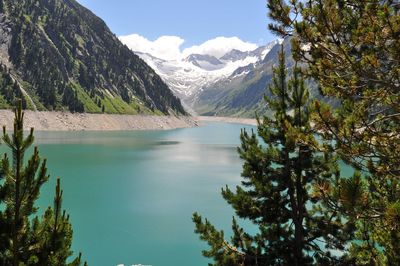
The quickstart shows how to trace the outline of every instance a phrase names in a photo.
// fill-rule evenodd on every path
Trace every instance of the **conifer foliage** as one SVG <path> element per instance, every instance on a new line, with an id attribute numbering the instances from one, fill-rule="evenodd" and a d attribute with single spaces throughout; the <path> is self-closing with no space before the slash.
<path id="1" fill-rule="evenodd" d="M 341 259 L 330 253 L 329 249 L 344 250 L 346 241 L 345 235 L 350 233 L 339 214 L 328 210 L 323 200 L 312 192 L 323 182 L 337 182 L 340 176 L 336 159 L 332 154 L 320 152 L 322 145 L 329 146 L 329 143 L 321 143 L 315 139 L 315 131 L 310 121 L 313 112 L 310 107 L 309 94 L 299 69 L 296 65 L 292 72 L 292 78 L 288 81 L 283 48 L 279 55 L 279 65 L 274 71 L 273 83 L 269 88 L 274 97 L 265 100 L 274 114 L 273 119 L 266 116 L 258 120 L 258 136 L 253 132 L 241 131 L 241 147 L 237 150 L 244 161 L 242 175 L 242 184 L 233 191 L 227 187 L 222 190 L 223 197 L 233 207 L 240 218 L 249 220 L 260 229 L 254 237 L 247 233 L 239 225 L 237 220 L 233 218 L 233 236 L 230 243 L 224 239 L 224 231 L 218 231 L 208 220 L 204 220 L 196 212 L 193 217 L 197 232 L 202 240 L 207 241 L 211 250 L 203 251 L 204 256 L 214 259 L 216 265 L 307 265 L 316 263 L 332 264 Z"/>
<path id="2" fill-rule="evenodd" d="M 359 265 L 400 265 L 400 103 L 400 2 L 391 0 L 326 0 L 294 1 L 268 0 L 269 16 L 275 21 L 269 28 L 283 36 L 293 35 L 293 56 L 307 65 L 306 74 L 314 79 L 320 86 L 322 94 L 335 98 L 342 104 L 335 110 L 321 103 L 316 104 L 317 114 L 316 124 L 325 139 L 335 139 L 336 149 L 342 160 L 354 168 L 358 172 L 352 178 L 341 180 L 339 187 L 329 186 L 327 190 L 341 192 L 330 198 L 330 205 L 345 215 L 347 220 L 353 220 L 357 228 L 356 236 L 352 243 L 351 254 Z"/>
<path id="3" fill-rule="evenodd" d="M 11 160 L 6 153 L 1 160 L 0 170 L 0 203 L 2 207 L 0 214 L 0 265 L 14 266 L 29 265 L 65 265 L 76 266 L 81 265 L 80 255 L 67 264 L 67 260 L 71 255 L 72 229 L 67 216 L 62 210 L 62 193 L 59 179 L 57 182 L 56 193 L 54 201 L 54 207 L 47 210 L 41 218 L 35 217 L 37 210 L 35 203 L 39 196 L 41 186 L 50 179 L 47 174 L 46 161 L 40 159 L 38 148 L 35 147 L 33 153 L 27 162 L 24 160 L 27 149 L 34 143 L 33 128 L 26 138 L 24 135 L 23 126 L 24 113 L 22 111 L 22 104 L 19 100 L 15 113 L 13 133 L 9 135 L 4 126 L 2 139 L 11 151 Z"/>

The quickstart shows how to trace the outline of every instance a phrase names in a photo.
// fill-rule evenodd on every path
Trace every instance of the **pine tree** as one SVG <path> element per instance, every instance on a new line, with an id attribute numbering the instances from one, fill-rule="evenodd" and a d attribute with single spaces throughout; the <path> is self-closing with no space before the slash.
<path id="1" fill-rule="evenodd" d="M 20 100 L 15 111 L 14 128 L 11 137 L 3 127 L 3 142 L 11 149 L 12 163 L 6 153 L 1 161 L 0 172 L 0 179 L 3 183 L 0 187 L 0 202 L 6 207 L 0 213 L 1 232 L 0 237 L 0 265 L 12 265 L 16 266 L 25 265 L 80 265 L 80 256 L 70 264 L 65 261 L 73 254 L 70 250 L 72 238 L 72 228 L 65 213 L 61 215 L 61 199 L 62 195 L 59 182 L 57 184 L 54 209 L 49 208 L 41 219 L 34 217 L 37 211 L 35 203 L 39 196 L 41 186 L 50 178 L 47 174 L 46 160 L 41 161 L 37 147 L 35 147 L 32 155 L 26 164 L 24 159 L 27 149 L 34 143 L 33 128 L 27 137 L 24 137 L 23 124 L 24 113 L 22 111 L 22 103 Z"/>
<path id="2" fill-rule="evenodd" d="M 33 242 L 38 243 L 35 256 L 36 261 L 33 265 L 64 265 L 77 266 L 81 265 L 81 254 L 70 263 L 66 264 L 67 259 L 72 255 L 71 247 L 72 241 L 72 228 L 69 219 L 69 215 L 67 215 L 65 211 L 62 211 L 62 192 L 60 184 L 60 179 L 57 179 L 57 182 L 54 201 L 54 205 L 53 210 L 50 206 L 45 212 L 41 221 L 36 217 L 33 221 L 32 229 L 34 240 Z"/>
<path id="3" fill-rule="evenodd" d="M 316 125 L 324 135 L 324 139 L 335 139 L 337 151 L 343 161 L 352 166 L 357 172 L 354 176 L 339 182 L 340 187 L 329 189 L 337 192 L 335 198 L 331 198 L 331 205 L 356 223 L 358 230 L 355 241 L 352 242 L 352 254 L 359 264 L 378 265 L 391 264 L 396 265 L 400 264 L 400 128 L 400 37 L 400 6 L 398 1 L 362 0 L 354 1 L 327 0 L 295 1 L 269 0 L 270 17 L 275 21 L 269 28 L 284 36 L 293 35 L 292 42 L 294 57 L 306 63 L 308 67 L 305 73 L 319 83 L 322 94 L 340 100 L 341 106 L 336 111 L 321 103 L 316 102 L 317 114 Z"/>
<path id="4" fill-rule="evenodd" d="M 279 57 L 279 65 L 274 71 L 273 84 L 269 86 L 273 99 L 266 99 L 268 106 L 275 113 L 273 118 L 264 116 L 262 120 L 258 119 L 258 136 L 253 132 L 241 131 L 241 147 L 237 150 L 244 161 L 242 176 L 244 180 L 235 192 L 226 187 L 222 192 L 223 197 L 233 207 L 240 218 L 249 220 L 259 227 L 259 233 L 253 237 L 238 225 L 237 218 L 233 218 L 233 236 L 230 243 L 224 239 L 224 232 L 217 230 L 208 220 L 204 221 L 196 212 L 193 217 L 197 232 L 202 240 L 207 241 L 211 249 L 202 253 L 207 257 L 213 258 L 216 265 L 309 265 L 314 263 L 331 264 L 341 259 L 330 253 L 331 248 L 344 254 L 346 240 L 345 236 L 347 232 L 341 216 L 329 210 L 318 193 L 320 185 L 326 182 L 336 182 L 340 176 L 336 159 L 331 153 L 321 153 L 322 145 L 329 146 L 329 143 L 319 143 L 315 137 L 316 133 L 310 122 L 312 111 L 309 104 L 308 93 L 298 67 L 294 66 L 292 79 L 288 83 L 285 62 L 283 47 Z"/>

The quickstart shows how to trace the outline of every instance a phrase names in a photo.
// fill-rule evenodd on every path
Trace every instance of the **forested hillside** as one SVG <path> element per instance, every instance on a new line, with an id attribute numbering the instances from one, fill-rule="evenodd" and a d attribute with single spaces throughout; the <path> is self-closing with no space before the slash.
<path id="1" fill-rule="evenodd" d="M 172 94 L 168 87 L 148 65 L 121 43 L 102 20 L 73 0 L 0 0 L 0 61 L 1 67 L 0 80 L 1 84 L 0 93 L 0 107 L 7 108 L 13 103 L 15 98 L 24 95 L 25 106 L 31 109 L 46 110 L 69 110 L 74 112 L 113 113 L 127 113 L 131 114 L 140 113 L 185 113 L 179 99 Z"/>

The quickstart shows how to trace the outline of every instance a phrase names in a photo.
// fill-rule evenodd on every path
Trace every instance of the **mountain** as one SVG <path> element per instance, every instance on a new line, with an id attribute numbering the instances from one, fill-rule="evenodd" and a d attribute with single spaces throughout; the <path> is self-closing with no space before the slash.
<path id="1" fill-rule="evenodd" d="M 236 49 L 234 49 L 227 53 L 219 59 L 225 61 L 235 61 L 242 60 L 247 57 L 254 57 L 258 58 L 258 61 L 262 61 L 268 53 L 269 53 L 273 46 L 274 46 L 280 41 L 274 41 L 264 46 L 258 47 L 258 48 L 252 51 L 243 52 Z"/>
<path id="2" fill-rule="evenodd" d="M 238 68 L 228 77 L 220 80 L 209 86 L 203 87 L 192 107 L 200 114 L 205 115 L 230 116 L 254 117 L 255 112 L 266 112 L 264 100 L 264 95 L 268 95 L 267 84 L 269 84 L 272 78 L 272 67 L 278 63 L 278 54 L 281 48 L 281 42 L 276 42 L 268 51 L 263 59 L 249 65 Z M 293 65 L 293 61 L 291 57 L 290 44 L 288 39 L 283 42 L 287 66 L 289 69 Z M 258 49 L 249 53 L 251 54 L 259 54 L 263 57 L 263 52 Z"/>
<path id="3" fill-rule="evenodd" d="M 175 60 L 165 60 L 145 53 L 135 52 L 151 66 L 181 99 L 186 109 L 196 115 L 223 116 L 254 117 L 256 113 L 265 113 L 269 111 L 266 106 L 264 96 L 271 96 L 267 86 L 272 80 L 272 68 L 278 64 L 278 54 L 283 44 L 286 60 L 286 64 L 289 71 L 294 64 L 291 54 L 291 46 L 290 39 L 277 40 L 251 51 L 241 51 L 234 48 L 218 58 L 211 55 L 192 54 L 183 59 Z M 320 99 L 334 106 L 338 104 L 335 100 L 321 97 L 316 83 L 308 80 L 306 82 L 309 88 L 311 97 Z"/>
<path id="4" fill-rule="evenodd" d="M 207 71 L 211 71 L 223 68 L 224 67 L 224 63 L 217 59 L 216 57 L 208 55 L 195 54 L 191 54 L 185 59 L 186 61 L 191 63 L 196 66 Z"/>
<path id="5" fill-rule="evenodd" d="M 177 113 L 181 114 L 185 113 L 180 101 L 170 90 L 163 80 L 141 59 L 120 42 L 103 21 L 74 0 L 0 0 L 0 108 L 6 108 L 13 104 L 16 97 L 24 96 L 24 102 L 28 108 L 42 110 L 67 110 L 81 112 L 134 113 Z"/>
<path id="6" fill-rule="evenodd" d="M 203 113 L 204 108 L 198 104 L 198 100 L 204 92 L 227 79 L 237 74 L 241 69 L 245 69 L 261 62 L 270 51 L 279 41 L 274 41 L 253 51 L 243 52 L 235 49 L 230 51 L 226 54 L 219 58 L 209 55 L 192 54 L 184 58 L 172 60 L 167 60 L 158 58 L 150 54 L 138 51 L 134 51 L 153 68 L 169 86 L 177 96 L 181 98 L 186 107 L 194 113 Z"/>
<path id="7" fill-rule="evenodd" d="M 220 79 L 214 83 L 204 87 L 193 102 L 192 108 L 198 113 L 202 115 L 214 116 L 227 116 L 254 117 L 256 113 L 263 114 L 269 112 L 264 100 L 264 96 L 271 97 L 268 87 L 272 80 L 273 73 L 272 68 L 278 64 L 278 54 L 281 50 L 281 43 L 283 46 L 286 64 L 289 73 L 294 65 L 294 61 L 291 55 L 291 47 L 290 38 L 287 39 L 276 42 L 267 50 L 262 47 L 250 52 L 247 52 L 246 56 L 253 55 L 257 55 L 263 59 L 243 67 L 239 67 L 227 78 Z M 306 84 L 310 91 L 310 98 L 319 99 L 333 106 L 338 106 L 337 100 L 330 98 L 321 96 L 316 83 L 310 80 L 305 80 Z M 235 58 L 243 58 L 243 53 L 232 52 L 223 56 L 220 60 L 224 57 Z"/>

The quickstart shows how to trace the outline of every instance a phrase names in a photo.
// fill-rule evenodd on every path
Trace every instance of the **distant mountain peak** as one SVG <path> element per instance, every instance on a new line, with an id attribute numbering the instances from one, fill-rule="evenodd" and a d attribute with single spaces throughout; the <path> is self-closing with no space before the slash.
<path id="1" fill-rule="evenodd" d="M 187 57 L 184 60 L 191 63 L 196 66 L 205 70 L 210 71 L 222 68 L 223 67 L 223 63 L 214 56 L 210 55 L 198 54 L 192 54 Z"/>
<path id="2" fill-rule="evenodd" d="M 259 60 L 262 61 L 268 53 L 275 45 L 279 43 L 279 40 L 275 40 L 265 45 L 259 47 L 252 51 L 242 51 L 235 49 L 232 50 L 226 53 L 226 54 L 219 58 L 222 61 L 235 61 L 242 60 L 247 57 L 255 57 Z"/>
<path id="3" fill-rule="evenodd" d="M 225 56 L 220 57 L 220 60 L 227 61 L 235 61 L 240 60 L 244 58 L 249 55 L 249 52 L 245 52 L 235 49 L 234 49 L 223 55 Z"/>

